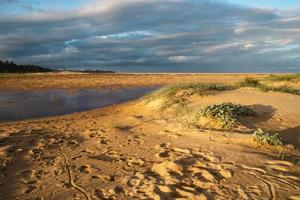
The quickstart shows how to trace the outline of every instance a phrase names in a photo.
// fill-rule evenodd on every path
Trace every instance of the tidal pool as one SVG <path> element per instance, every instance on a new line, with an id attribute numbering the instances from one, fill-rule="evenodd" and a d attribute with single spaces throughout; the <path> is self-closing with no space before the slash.
<path id="1" fill-rule="evenodd" d="M 66 90 L 58 89 L 43 91 L 9 92 L 11 91 L 0 91 L 0 121 L 22 120 L 27 119 L 45 117 L 84 111 L 92 109 L 125 102 L 138 98 L 158 88 L 156 87 L 141 87 L 137 88 L 109 89 L 84 89 L 72 92 Z"/>

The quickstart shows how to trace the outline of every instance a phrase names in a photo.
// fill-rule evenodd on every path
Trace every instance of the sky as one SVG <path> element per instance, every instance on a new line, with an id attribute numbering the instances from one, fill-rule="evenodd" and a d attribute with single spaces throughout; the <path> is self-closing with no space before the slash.
<path id="1" fill-rule="evenodd" d="M 258 7 L 263 8 L 284 9 L 298 7 L 300 6 L 300 1 L 298 0 L 229 0 L 226 2 L 231 3 L 246 6 Z"/>
<path id="2" fill-rule="evenodd" d="M 60 69 L 92 69 L 137 72 L 300 72 L 300 0 L 294 0 L 161 0 L 64 0 L 0 0 L 0 60 L 12 60 L 20 64 L 33 64 Z"/>

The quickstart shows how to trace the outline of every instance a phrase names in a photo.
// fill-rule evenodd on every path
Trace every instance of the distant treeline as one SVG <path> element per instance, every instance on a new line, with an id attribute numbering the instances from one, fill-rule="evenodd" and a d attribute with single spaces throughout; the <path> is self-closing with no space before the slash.
<path id="1" fill-rule="evenodd" d="M 16 64 L 12 61 L 1 61 L 0 59 L 0 73 L 32 73 L 45 72 L 66 71 L 64 70 L 56 70 L 39 66 L 33 65 L 20 65 Z M 91 73 L 115 73 L 114 71 L 96 70 L 66 70 L 72 72 Z"/>
<path id="2" fill-rule="evenodd" d="M 0 73 L 29 73 L 46 72 L 50 72 L 55 71 L 55 70 L 34 65 L 18 65 L 16 64 L 12 61 L 1 61 L 0 59 Z"/>

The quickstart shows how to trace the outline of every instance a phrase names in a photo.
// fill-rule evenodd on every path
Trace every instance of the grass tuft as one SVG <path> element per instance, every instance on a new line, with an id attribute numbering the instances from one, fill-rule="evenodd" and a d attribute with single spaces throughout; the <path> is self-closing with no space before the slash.
<path id="1" fill-rule="evenodd" d="M 295 82 L 296 82 L 300 81 L 300 73 L 296 73 L 298 74 L 294 74 L 280 75 L 275 75 L 273 74 L 266 78 L 266 80 L 271 81 L 275 81 L 273 82 L 280 81 Z"/>
<path id="2" fill-rule="evenodd" d="M 256 79 L 251 77 L 248 77 L 243 80 L 244 81 L 239 82 L 236 84 L 237 88 L 248 87 L 260 87 L 262 85 L 259 81 L 259 80 Z"/>
<path id="3" fill-rule="evenodd" d="M 275 87 L 273 86 L 269 86 L 265 84 L 263 84 L 257 79 L 256 79 L 249 77 L 250 78 L 245 78 L 243 81 L 239 82 L 235 85 L 238 88 L 249 87 L 256 88 L 260 90 L 265 92 L 272 91 L 277 92 L 288 93 L 298 95 L 300 95 L 300 90 L 292 87 L 286 86 Z M 289 79 L 293 77 L 295 77 L 294 78 L 299 76 L 300 79 L 300 76 L 297 74 L 294 74 L 290 75 L 282 76 L 274 75 L 270 75 L 273 77 L 277 77 L 273 79 L 276 80 L 278 77 L 278 80 Z"/>
<path id="4" fill-rule="evenodd" d="M 196 94 L 203 95 L 210 91 L 223 91 L 235 89 L 233 86 L 219 83 L 176 83 L 178 84 L 173 84 L 156 91 L 155 91 L 148 95 L 143 98 L 148 102 L 153 99 L 160 98 L 164 98 L 166 99 L 164 107 L 167 107 L 172 105 L 177 104 L 185 105 L 189 103 L 189 99 L 191 95 Z"/>
<path id="5" fill-rule="evenodd" d="M 160 95 L 169 96 L 175 95 L 178 92 L 184 90 L 189 90 L 194 94 L 202 94 L 208 91 L 214 90 L 216 91 L 220 91 L 229 90 L 233 89 L 233 87 L 229 85 L 218 83 L 177 83 L 179 84 L 174 84 L 164 88 L 160 91 Z"/>
<path id="6" fill-rule="evenodd" d="M 288 93 L 298 95 L 300 95 L 300 90 L 298 89 L 286 86 L 275 87 L 265 86 L 260 89 L 262 89 L 268 91 L 280 92 L 284 93 Z"/>

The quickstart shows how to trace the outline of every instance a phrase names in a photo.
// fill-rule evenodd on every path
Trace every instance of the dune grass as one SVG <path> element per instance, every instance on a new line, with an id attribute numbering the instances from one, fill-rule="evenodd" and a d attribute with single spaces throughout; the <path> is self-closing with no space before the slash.
<path id="1" fill-rule="evenodd" d="M 187 103 L 190 96 L 194 94 L 203 95 L 209 93 L 207 92 L 216 91 L 223 91 L 232 90 L 236 88 L 234 86 L 220 83 L 176 83 L 178 84 L 173 84 L 162 88 L 147 95 L 142 99 L 147 101 L 148 102 L 154 99 L 161 98 L 165 98 L 165 106 L 163 107 L 169 106 L 173 104 L 185 104 Z"/>
<path id="2" fill-rule="evenodd" d="M 272 91 L 277 92 L 288 93 L 298 95 L 300 95 L 300 89 L 295 88 L 288 86 L 272 86 L 264 84 L 262 79 L 257 79 L 250 77 L 248 77 L 243 80 L 237 83 L 231 85 L 222 83 L 200 83 L 202 82 L 196 83 L 180 83 L 174 84 L 164 87 L 145 96 L 142 98 L 148 102 L 154 99 L 161 98 L 165 98 L 165 106 L 162 107 L 167 107 L 176 104 L 181 104 L 183 105 L 188 103 L 191 95 L 196 94 L 201 95 L 210 94 L 211 92 L 226 91 L 232 90 L 236 89 L 249 87 L 258 89 L 264 92 Z M 284 77 L 277 75 L 272 75 L 273 78 L 278 76 L 281 80 L 283 79 L 294 80 L 298 77 L 300 77 L 300 74 L 292 74 L 290 75 L 284 75 Z M 293 79 L 290 78 L 293 77 Z"/>
<path id="3" fill-rule="evenodd" d="M 205 92 L 214 90 L 217 91 L 221 91 L 234 89 L 234 87 L 230 85 L 218 83 L 177 83 L 164 88 L 161 90 L 160 91 L 160 95 L 167 96 L 171 96 L 175 94 L 179 91 L 188 90 L 193 94 L 204 94 Z"/>
<path id="4" fill-rule="evenodd" d="M 296 73 L 298 74 L 294 74 L 278 75 L 271 75 L 265 79 L 265 80 L 274 82 L 279 81 L 296 82 L 299 82 L 300 80 L 300 73 Z"/>
<path id="5" fill-rule="evenodd" d="M 241 81 L 234 85 L 238 88 L 249 87 L 255 87 L 253 88 L 261 87 L 262 84 L 261 84 L 259 80 L 251 77 L 249 77 L 245 78 L 245 79 Z"/>
<path id="6" fill-rule="evenodd" d="M 236 88 L 250 87 L 259 89 L 260 90 L 265 92 L 272 91 L 277 92 L 288 93 L 298 95 L 300 95 L 300 90 L 289 86 L 281 86 L 277 87 L 275 86 L 271 86 L 261 83 L 261 81 L 257 79 L 251 78 L 245 78 L 244 80 L 235 84 Z M 295 78 L 296 76 L 297 78 L 296 74 L 293 74 Z M 277 76 L 276 74 L 275 76 Z M 290 76 L 292 76 L 291 74 Z M 294 78 L 293 80 L 295 80 Z"/>
<path id="7" fill-rule="evenodd" d="M 241 88 L 251 87 L 266 92 L 271 91 L 295 94 L 296 95 L 300 95 L 300 90 L 292 87 L 284 86 L 277 87 L 264 84 L 262 79 L 256 79 L 250 77 L 232 85 L 220 83 L 178 83 L 164 87 L 144 97 L 143 99 L 149 102 L 156 99 L 163 99 L 160 109 L 171 109 L 175 115 L 181 122 L 185 122 L 189 125 L 198 126 L 202 126 L 205 121 L 198 121 L 203 117 L 214 120 L 220 125 L 220 129 L 229 130 L 233 128 L 238 122 L 238 118 L 241 117 L 248 116 L 255 117 L 256 115 L 255 111 L 250 107 L 238 104 L 234 104 L 229 102 L 216 105 L 211 105 L 204 108 L 197 106 L 196 107 L 191 104 L 191 96 L 195 94 L 202 95 L 215 94 L 216 92 L 233 90 Z M 269 137 L 267 134 L 263 135 L 256 132 L 257 140 L 264 136 Z"/>

